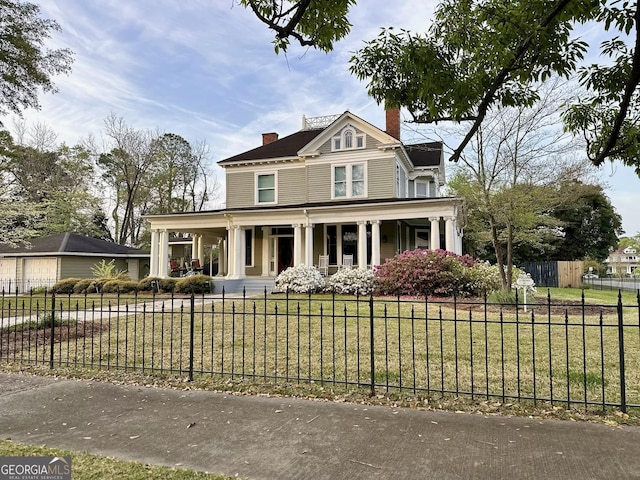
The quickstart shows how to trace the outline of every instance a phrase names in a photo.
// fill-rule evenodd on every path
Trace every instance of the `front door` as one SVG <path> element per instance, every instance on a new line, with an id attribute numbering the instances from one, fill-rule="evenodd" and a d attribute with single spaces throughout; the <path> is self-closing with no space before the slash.
<path id="1" fill-rule="evenodd" d="M 286 237 L 281 236 L 277 238 L 277 242 L 278 254 L 277 252 L 278 269 L 277 274 L 288 268 L 293 266 L 294 250 L 294 238 L 286 236 Z"/>

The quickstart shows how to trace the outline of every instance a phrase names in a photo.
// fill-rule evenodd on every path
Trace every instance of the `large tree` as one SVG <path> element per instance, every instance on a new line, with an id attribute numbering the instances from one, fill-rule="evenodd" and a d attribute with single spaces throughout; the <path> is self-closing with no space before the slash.
<path id="1" fill-rule="evenodd" d="M 6 208 L 13 212 L 2 217 L 15 229 L 20 228 L 19 240 L 26 240 L 38 236 L 67 232 L 73 232 L 101 238 L 108 237 L 108 232 L 98 224 L 101 213 L 101 201 L 92 189 L 95 180 L 88 153 L 84 148 L 78 146 L 74 147 L 60 146 L 52 150 L 41 150 L 32 146 L 14 143 L 9 132 L 2 132 L 2 147 L 0 151 L 0 176 L 2 180 L 0 196 Z M 3 243 L 15 243 L 15 240 L 4 238 Z"/>
<path id="2" fill-rule="evenodd" d="M 99 146 L 91 139 L 86 142 L 97 157 L 97 164 L 106 194 L 110 196 L 110 212 L 115 242 L 135 246 L 145 246 L 150 236 L 143 215 L 176 212 L 199 211 L 208 206 L 209 199 L 214 199 L 218 185 L 209 168 L 210 156 L 206 144 L 200 142 L 194 147 L 185 139 L 177 134 L 155 132 L 133 128 L 122 118 L 112 114 L 105 121 L 104 144 Z"/>
<path id="3" fill-rule="evenodd" d="M 637 1 L 623 0 L 602 1 L 598 0 L 442 0 L 436 8 L 431 26 L 425 34 L 387 29 L 353 56 L 351 71 L 360 78 L 368 81 L 368 92 L 377 102 L 406 107 L 415 122 L 432 123 L 444 121 L 469 122 L 467 134 L 453 151 L 452 160 L 458 160 L 490 111 L 505 107 L 533 105 L 539 98 L 538 83 L 554 75 L 578 79 L 586 91 L 566 107 L 564 118 L 567 128 L 585 138 L 589 157 L 596 166 L 607 160 L 619 160 L 640 172 L 640 115 L 638 86 L 640 78 L 640 7 Z M 292 16 L 258 15 L 261 20 L 276 32 L 280 40 L 303 26 L 311 28 L 323 5 L 332 6 L 331 1 L 242 0 L 243 4 L 275 11 L 293 11 Z M 610 39 L 601 44 L 601 56 L 612 58 L 588 67 L 583 62 L 588 44 L 575 36 L 574 27 L 588 22 L 599 27 Z M 327 9 L 334 21 L 345 19 L 352 2 L 344 2 L 347 11 L 342 18 L 338 10 Z M 323 45 L 315 41 L 320 49 L 332 48 L 336 39 L 325 36 Z M 305 37 L 314 45 L 313 31 L 305 31 Z"/>
<path id="4" fill-rule="evenodd" d="M 40 90 L 47 91 L 55 91 L 55 86 L 51 78 L 57 74 L 69 72 L 72 61 L 72 55 L 69 49 L 50 49 L 45 46 L 45 42 L 53 32 L 60 30 L 59 26 L 54 20 L 41 18 L 39 5 L 18 0 L 0 0 L 0 115 L 5 115 L 10 112 L 19 113 L 26 108 L 39 108 L 38 94 Z"/>
<path id="5" fill-rule="evenodd" d="M 569 200 L 552 211 L 551 215 L 559 221 L 559 227 L 554 241 L 550 242 L 550 253 L 546 258 L 553 260 L 580 260 L 588 257 L 602 262 L 606 259 L 611 248 L 615 248 L 618 242 L 618 238 L 623 232 L 621 218 L 604 192 L 601 186 L 584 184 L 577 181 L 569 183 L 561 184 L 558 188 L 572 193 Z M 542 260 L 542 258 L 531 260 Z"/>
<path id="6" fill-rule="evenodd" d="M 472 253 L 488 255 L 479 249 L 490 242 L 492 255 L 501 269 L 503 287 L 508 290 L 512 283 L 512 270 L 518 245 L 526 245 L 535 251 L 544 249 L 561 224 L 551 213 L 570 198 L 570 192 L 557 186 L 585 177 L 588 173 L 589 163 L 570 156 L 575 147 L 573 138 L 556 125 L 557 106 L 562 100 L 561 89 L 557 82 L 545 84 L 541 89 L 541 100 L 534 108 L 512 107 L 491 115 L 476 132 L 467 150 L 461 156 L 455 177 L 448 183 L 453 193 L 466 199 L 468 224 L 465 230 L 465 237 L 477 250 Z"/>

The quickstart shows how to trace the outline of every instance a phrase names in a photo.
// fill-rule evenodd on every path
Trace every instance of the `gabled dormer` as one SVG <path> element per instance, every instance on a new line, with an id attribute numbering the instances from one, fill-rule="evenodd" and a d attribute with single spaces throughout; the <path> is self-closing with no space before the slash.
<path id="1" fill-rule="evenodd" d="M 294 134 L 281 138 L 275 133 L 264 133 L 262 146 L 218 162 L 226 170 L 227 208 L 264 207 L 405 198 L 430 198 L 439 196 L 439 188 L 444 182 L 444 167 L 441 143 L 426 143 L 404 146 L 399 139 L 400 114 L 398 108 L 387 111 L 387 129 L 382 130 L 348 111 L 343 114 L 325 117 L 303 118 L 303 128 Z"/>

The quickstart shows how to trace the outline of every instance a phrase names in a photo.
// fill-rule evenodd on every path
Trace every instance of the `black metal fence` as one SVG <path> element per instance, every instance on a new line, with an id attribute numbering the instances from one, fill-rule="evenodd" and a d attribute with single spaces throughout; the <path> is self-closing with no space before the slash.
<path id="1" fill-rule="evenodd" d="M 478 400 L 546 402 L 598 410 L 614 407 L 623 411 L 640 406 L 640 292 L 623 298 L 621 292 L 615 305 L 590 305 L 585 302 L 556 303 L 548 296 L 530 305 L 502 305 L 486 301 L 363 297 L 280 295 L 266 293 L 256 298 L 224 296 L 218 296 L 101 296 L 4 295 L 0 296 L 0 361 L 26 364 L 126 370 L 182 376 L 194 380 L 194 376 L 206 375 L 242 381 L 321 385 L 381 392 L 406 392 L 415 394 L 463 396 Z"/>

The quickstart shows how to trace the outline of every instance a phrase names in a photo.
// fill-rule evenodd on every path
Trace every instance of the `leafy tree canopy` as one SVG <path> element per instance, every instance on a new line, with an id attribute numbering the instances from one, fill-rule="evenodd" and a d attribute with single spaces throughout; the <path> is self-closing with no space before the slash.
<path id="1" fill-rule="evenodd" d="M 442 121 L 471 121 L 467 134 L 454 151 L 451 160 L 458 160 L 490 110 L 511 106 L 532 106 L 538 99 L 538 84 L 552 76 L 577 78 L 587 93 L 568 103 L 563 113 L 566 129 L 585 138 L 589 158 L 597 166 L 608 160 L 618 160 L 640 172 L 640 113 L 638 85 L 640 80 L 640 8 L 637 1 L 625 0 L 441 0 L 435 11 L 431 27 L 423 34 L 386 29 L 353 56 L 351 70 L 358 78 L 368 81 L 368 92 L 378 102 L 407 108 L 414 121 L 420 123 L 434 123 Z M 331 49 L 335 41 L 348 33 L 347 13 L 353 1 L 299 1 L 241 0 L 242 5 L 251 7 L 261 20 L 276 32 L 277 40 L 285 46 L 288 35 L 326 51 Z M 609 39 L 599 47 L 603 63 L 587 66 L 583 63 L 589 44 L 575 36 L 574 27 L 588 22 L 601 27 Z M 333 37 L 322 30 L 317 22 L 321 17 L 340 26 Z"/>
<path id="2" fill-rule="evenodd" d="M 0 116 L 10 112 L 19 113 L 26 108 L 39 108 L 38 91 L 56 91 L 51 77 L 57 74 L 69 72 L 73 54 L 67 49 L 47 49 L 44 44 L 54 31 L 60 31 L 60 26 L 53 20 L 39 17 L 40 9 L 38 5 L 18 0 L 0 0 Z"/>
<path id="3" fill-rule="evenodd" d="M 281 50 L 286 51 L 289 45 L 289 37 L 295 38 L 302 46 L 312 46 L 326 52 L 332 51 L 334 43 L 344 37 L 349 33 L 351 25 L 348 20 L 347 15 L 350 7 L 355 4 L 355 0 L 238 0 L 241 5 L 252 10 L 259 20 L 263 22 L 276 33 L 274 42 L 276 54 Z"/>

